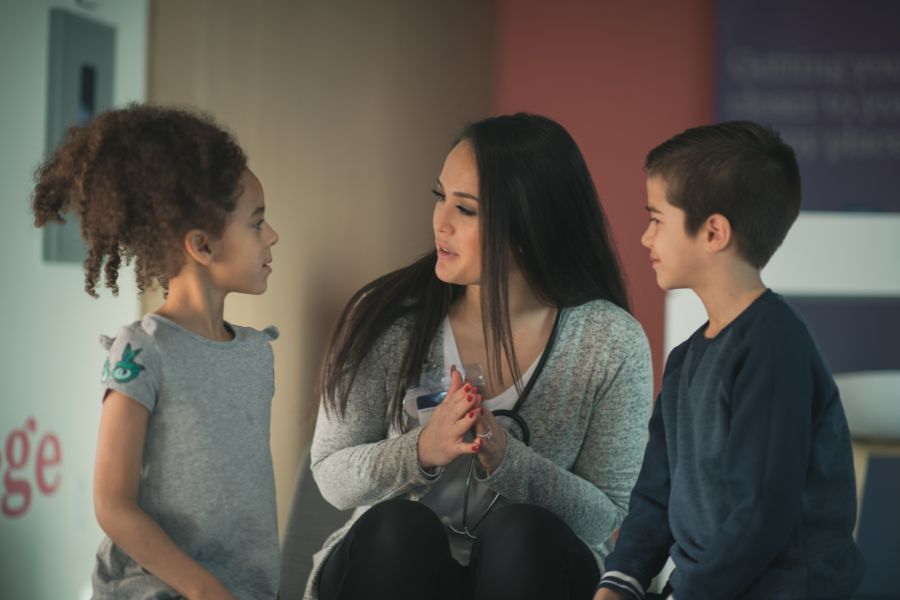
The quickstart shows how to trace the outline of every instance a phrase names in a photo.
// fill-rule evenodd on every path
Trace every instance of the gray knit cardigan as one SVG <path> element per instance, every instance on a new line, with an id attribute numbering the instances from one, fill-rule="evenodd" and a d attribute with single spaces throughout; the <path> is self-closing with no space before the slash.
<path id="1" fill-rule="evenodd" d="M 600 565 L 609 550 L 609 538 L 626 514 L 629 497 L 641 465 L 652 401 L 652 371 L 648 341 L 639 323 L 625 311 L 607 301 L 597 300 L 562 310 L 557 338 L 544 369 L 520 411 L 531 431 L 530 447 L 509 435 L 508 449 L 500 467 L 484 481 L 507 502 L 536 504 L 558 515 L 594 551 Z M 410 328 L 409 319 L 401 319 L 388 329 L 363 361 L 342 418 L 320 408 L 311 449 L 312 474 L 324 498 L 339 509 L 355 508 L 352 519 L 329 537 L 316 555 L 304 600 L 316 600 L 319 576 L 324 559 L 345 535 L 354 521 L 370 506 L 397 497 L 420 500 L 435 482 L 425 477 L 417 464 L 417 442 L 421 426 L 400 434 L 391 424 L 389 407 Z M 430 346 L 425 372 L 432 375 L 443 368 L 443 341 L 440 329 Z"/>

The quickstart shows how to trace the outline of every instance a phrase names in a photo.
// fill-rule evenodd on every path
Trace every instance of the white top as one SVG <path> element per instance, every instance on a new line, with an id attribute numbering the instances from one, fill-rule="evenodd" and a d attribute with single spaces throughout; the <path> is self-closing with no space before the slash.
<path id="1" fill-rule="evenodd" d="M 472 457 L 464 455 L 445 467 L 440 477 L 421 501 L 435 512 L 444 524 L 449 537 L 452 556 L 463 565 L 468 564 L 473 540 L 452 531 L 450 525 L 460 532 L 463 528 L 463 504 L 466 491 L 465 483 L 472 463 Z M 478 481 L 473 473 L 470 483 L 468 514 L 468 525 L 470 532 L 485 513 L 495 495 L 483 482 Z M 456 365 L 459 369 L 462 363 L 448 316 L 442 322 L 443 336 L 444 373 L 449 373 L 451 366 Z M 495 397 L 484 400 L 483 406 L 492 412 L 501 409 L 512 410 L 518 398 L 516 386 L 512 385 Z M 522 390 L 534 372 L 541 356 L 521 375 L 520 384 Z M 472 532 L 477 536 L 477 528 Z M 472 439 L 470 433 L 466 439 Z"/>

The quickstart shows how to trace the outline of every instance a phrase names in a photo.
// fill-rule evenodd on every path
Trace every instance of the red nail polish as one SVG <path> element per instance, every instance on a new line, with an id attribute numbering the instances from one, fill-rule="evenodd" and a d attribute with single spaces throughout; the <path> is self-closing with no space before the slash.
<path id="1" fill-rule="evenodd" d="M 464 390 L 465 392 L 469 392 L 473 389 L 472 388 L 470 384 L 466 384 L 464 387 Z"/>
<path id="2" fill-rule="evenodd" d="M 476 411 L 472 411 L 468 414 L 469 418 L 474 418 L 476 414 Z"/>
<path id="3" fill-rule="evenodd" d="M 466 399 L 467 397 L 467 401 L 472 402 L 474 398 L 474 395 L 472 394 L 467 394 Z"/>
<path id="4" fill-rule="evenodd" d="M 478 452 L 479 448 L 479 445 L 477 444 L 473 444 L 471 447 L 472 452 Z"/>

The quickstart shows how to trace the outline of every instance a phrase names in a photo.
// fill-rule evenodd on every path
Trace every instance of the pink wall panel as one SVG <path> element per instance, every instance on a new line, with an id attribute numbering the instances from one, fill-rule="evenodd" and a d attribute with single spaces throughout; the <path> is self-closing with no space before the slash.
<path id="1" fill-rule="evenodd" d="M 648 333 L 653 351 L 657 383 L 661 374 L 663 341 L 663 293 L 657 286 L 645 251 L 638 241 L 646 223 L 643 160 L 648 150 L 668 137 L 688 127 L 711 121 L 713 114 L 714 0 L 683 0 L 589 1 L 499 0 L 497 74 L 494 109 L 499 113 L 522 111 L 541 113 L 559 121 L 569 130 L 584 153 L 612 227 L 628 280 L 633 311 Z"/>

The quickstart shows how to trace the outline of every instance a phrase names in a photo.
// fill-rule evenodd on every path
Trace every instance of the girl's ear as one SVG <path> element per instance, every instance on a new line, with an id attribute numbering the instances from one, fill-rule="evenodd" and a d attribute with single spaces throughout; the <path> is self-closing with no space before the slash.
<path id="1" fill-rule="evenodd" d="M 197 229 L 192 229 L 185 234 L 184 241 L 184 248 L 188 256 L 196 262 L 209 267 L 214 261 L 212 246 L 212 242 L 209 236 L 205 231 Z"/>
<path id="2" fill-rule="evenodd" d="M 718 252 L 729 247 L 732 235 L 732 230 L 729 220 L 722 214 L 716 213 L 709 216 L 704 224 L 702 232 L 707 249 L 712 252 Z"/>

